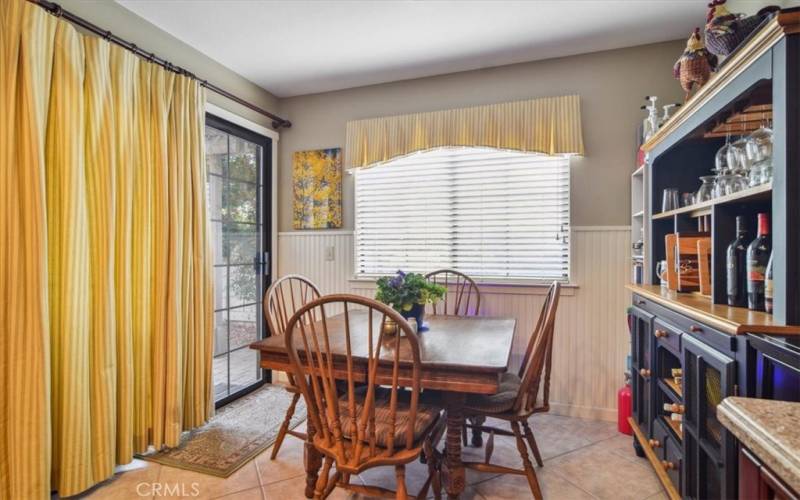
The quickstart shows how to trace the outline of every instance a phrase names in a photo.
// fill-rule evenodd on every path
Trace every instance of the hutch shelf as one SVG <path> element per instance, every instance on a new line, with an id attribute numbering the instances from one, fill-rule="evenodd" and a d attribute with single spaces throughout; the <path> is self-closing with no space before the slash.
<path id="1" fill-rule="evenodd" d="M 785 9 L 766 22 L 727 59 L 719 70 L 643 147 L 649 161 L 631 177 L 642 182 L 642 196 L 633 201 L 632 220 L 643 240 L 640 260 L 645 267 L 641 281 L 628 287 L 633 296 L 629 314 L 632 371 L 634 450 L 650 461 L 670 498 L 737 498 L 738 442 L 717 420 L 717 406 L 728 396 L 800 399 L 800 348 L 800 226 L 800 141 L 795 140 L 800 134 L 800 9 Z M 769 118 L 773 124 L 773 182 L 713 200 L 661 213 L 660 209 L 661 192 L 666 188 L 676 188 L 681 192 L 696 192 L 700 176 L 710 175 L 716 152 L 725 142 L 727 134 L 745 135 Z M 769 214 L 773 254 L 774 314 L 727 306 L 725 275 L 725 248 L 735 237 L 735 218 L 743 215 L 754 231 L 758 212 Z M 672 292 L 660 286 L 656 271 L 657 263 L 666 258 L 665 236 L 674 233 L 698 231 L 699 221 L 711 237 L 711 295 Z M 778 373 L 764 360 L 781 359 Z"/>

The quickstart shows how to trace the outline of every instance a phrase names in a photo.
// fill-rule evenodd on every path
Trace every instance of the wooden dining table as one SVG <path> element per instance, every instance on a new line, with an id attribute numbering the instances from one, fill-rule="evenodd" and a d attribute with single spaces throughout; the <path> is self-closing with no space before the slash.
<path id="1" fill-rule="evenodd" d="M 420 348 L 420 380 L 422 389 L 438 391 L 441 395 L 441 403 L 445 411 L 447 427 L 445 438 L 445 457 L 442 469 L 443 481 L 449 498 L 458 498 L 465 488 L 465 469 L 461 461 L 461 443 L 464 403 L 469 394 L 494 394 L 498 392 L 500 377 L 508 368 L 516 322 L 514 318 L 481 316 L 473 317 L 434 315 L 425 319 L 429 330 L 418 333 Z M 283 336 L 273 336 L 249 345 L 260 352 L 261 368 L 289 373 L 293 371 Z M 351 338 L 355 376 L 362 381 L 366 380 L 367 358 L 360 363 L 359 352 L 366 353 L 367 327 L 366 314 L 359 318 L 359 311 L 351 311 L 350 316 Z M 306 472 L 305 496 L 311 499 L 323 458 L 310 443 L 314 432 L 309 420 L 307 424 L 308 439 L 305 445 L 304 465 Z M 328 317 L 328 330 L 334 355 L 339 351 L 345 356 L 344 327 L 343 315 Z M 410 377 L 404 376 L 402 365 L 411 366 L 411 357 L 401 349 L 401 385 L 410 386 Z M 385 377 L 390 380 L 391 373 L 382 373 L 379 364 L 378 379 Z M 390 364 L 383 368 L 387 372 L 392 369 Z M 342 371 L 342 379 L 346 378 L 346 371 Z"/>

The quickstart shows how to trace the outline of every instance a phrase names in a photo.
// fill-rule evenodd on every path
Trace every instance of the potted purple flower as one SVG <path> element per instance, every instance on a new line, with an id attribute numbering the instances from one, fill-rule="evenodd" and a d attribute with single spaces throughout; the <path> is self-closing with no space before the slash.
<path id="1" fill-rule="evenodd" d="M 389 305 L 401 314 L 405 319 L 415 318 L 419 331 L 424 331 L 428 328 L 423 323 L 426 303 L 435 303 L 442 299 L 447 291 L 445 287 L 428 281 L 423 275 L 416 273 L 406 273 L 399 271 L 392 277 L 383 277 L 377 280 L 377 288 L 375 299 Z"/>

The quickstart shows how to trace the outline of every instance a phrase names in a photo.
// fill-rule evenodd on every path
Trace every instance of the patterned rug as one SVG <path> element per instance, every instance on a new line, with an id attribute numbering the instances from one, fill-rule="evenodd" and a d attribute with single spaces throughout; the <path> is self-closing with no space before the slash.
<path id="1" fill-rule="evenodd" d="M 267 384 L 253 392 L 221 408 L 209 422 L 200 428 L 184 433 L 180 445 L 176 448 L 142 456 L 139 458 L 170 466 L 226 478 L 274 443 L 292 396 L 283 387 Z M 306 409 L 302 397 L 297 405 L 290 427 L 294 428 L 306 419 Z M 286 439 L 295 439 L 290 435 Z"/>

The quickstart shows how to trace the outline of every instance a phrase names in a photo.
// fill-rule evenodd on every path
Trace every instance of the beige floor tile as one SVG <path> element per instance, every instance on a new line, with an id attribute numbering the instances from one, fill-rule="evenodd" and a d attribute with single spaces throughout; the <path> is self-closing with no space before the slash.
<path id="1" fill-rule="evenodd" d="M 516 448 L 514 439 L 500 436 L 495 436 L 494 449 L 491 458 L 492 463 L 513 468 L 521 467 L 521 460 Z M 468 446 L 462 448 L 462 461 L 485 462 L 486 444 L 488 436 L 484 435 L 484 446 L 479 448 Z M 484 474 L 481 474 L 483 481 L 489 477 Z M 531 454 L 531 461 L 533 459 Z M 468 476 L 468 483 L 470 478 Z"/>
<path id="2" fill-rule="evenodd" d="M 585 435 L 580 434 L 573 429 L 567 428 L 560 424 L 550 422 L 539 424 L 534 419 L 531 428 L 544 461 L 565 454 L 592 444 L 592 441 L 586 438 Z"/>
<path id="3" fill-rule="evenodd" d="M 151 498 L 152 486 L 158 482 L 161 465 L 153 462 L 136 459 L 130 464 L 124 465 L 125 472 L 119 472 L 112 478 L 96 486 L 83 494 L 80 498 L 103 499 L 116 499 L 120 500 L 132 498 L 140 499 L 145 498 Z"/>
<path id="4" fill-rule="evenodd" d="M 227 478 L 221 478 L 192 471 L 163 466 L 158 480 L 164 487 L 177 485 L 186 488 L 196 487 L 199 494 L 193 498 L 204 499 L 212 499 L 233 493 L 240 492 L 260 486 L 256 464 L 252 461 Z M 161 498 L 171 498 L 180 497 L 180 495 L 166 495 Z"/>
<path id="5" fill-rule="evenodd" d="M 249 489 L 229 494 L 218 498 L 218 500 L 264 500 L 264 496 L 261 487 L 256 487 Z"/>
<path id="6" fill-rule="evenodd" d="M 646 464 L 635 463 L 615 453 L 601 442 L 554 459 L 545 464 L 547 468 L 567 479 L 575 485 L 601 499 L 626 500 L 641 500 L 659 492 L 661 487 L 652 469 Z M 619 485 L 626 485 L 622 489 Z"/>
<path id="7" fill-rule="evenodd" d="M 506 475 L 477 484 L 474 488 L 487 500 L 515 500 L 533 497 L 526 477 L 513 475 L 513 476 Z M 536 468 L 537 477 L 545 499 L 559 500 L 590 500 L 594 497 L 571 483 L 556 473 L 548 470 L 547 464 L 545 468 Z"/>
<path id="8" fill-rule="evenodd" d="M 639 464 L 647 464 L 648 462 L 646 458 L 638 457 L 635 453 L 633 447 L 633 437 L 621 434 L 619 434 L 611 438 L 602 442 L 604 446 L 618 455 Z"/>
<path id="9" fill-rule="evenodd" d="M 545 461 L 545 468 L 536 468 L 546 499 L 591 499 L 590 493 L 602 499 L 662 500 L 661 487 L 646 461 L 635 456 L 632 449 L 631 437 L 617 434 L 613 424 L 545 414 L 533 416 L 531 423 Z M 121 500 L 148 498 L 137 495 L 136 487 L 141 482 L 173 488 L 182 486 L 190 493 L 192 484 L 197 483 L 201 499 L 226 498 L 247 500 L 268 499 L 302 499 L 305 487 L 305 473 L 303 465 L 303 442 L 288 436 L 276 460 L 269 460 L 270 448 L 228 479 L 220 478 L 145 462 L 88 492 L 90 498 Z M 503 476 L 467 471 L 468 488 L 462 498 L 484 499 L 529 498 L 530 494 L 526 479 L 521 476 Z M 515 468 L 522 466 L 513 437 L 496 436 L 493 462 Z M 358 480 L 395 490 L 394 471 L 392 467 L 381 467 L 364 473 Z M 427 478 L 427 467 L 415 461 L 407 466 L 407 483 L 410 493 L 415 494 Z M 463 460 L 483 461 L 485 449 L 468 446 L 463 449 Z M 365 498 L 337 489 L 331 497 L 336 500 L 361 500 Z M 490 419 L 488 424 L 508 428 L 507 423 Z M 620 484 L 628 485 L 621 492 Z"/>
<path id="10" fill-rule="evenodd" d="M 586 432 L 583 423 L 578 419 L 570 419 L 566 417 L 550 418 L 546 415 L 536 415 L 529 422 L 544 461 L 592 444 L 590 440 L 585 437 Z M 516 441 L 514 437 L 495 435 L 495 449 L 492 460 L 499 464 L 516 468 L 522 466 L 516 446 Z M 511 430 L 508 422 L 492 419 L 488 419 L 487 424 L 506 430 Z M 469 447 L 465 451 L 465 455 L 476 456 L 483 462 L 484 448 L 477 449 Z M 570 424 L 569 420 L 579 420 L 577 424 Z M 583 431 L 583 436 L 576 433 L 577 428 Z M 488 437 L 484 432 L 484 444 Z M 533 454 L 530 452 L 530 460 L 534 460 Z M 501 446 L 503 451 L 499 451 Z"/>
<path id="11" fill-rule="evenodd" d="M 306 497 L 304 496 L 305 488 L 305 480 L 290 479 L 269 484 L 262 487 L 265 500 L 302 500 Z M 339 489 L 335 489 L 328 498 L 330 500 L 347 500 L 351 498 L 357 498 L 355 495 L 351 496 L 349 492 Z"/>
<path id="12" fill-rule="evenodd" d="M 585 439 L 590 442 L 594 443 L 608 439 L 619 434 L 616 428 L 616 424 L 611 422 L 587 420 L 574 418 L 567 421 L 563 426 L 569 435 Z"/>
<path id="13" fill-rule="evenodd" d="M 652 496 L 647 498 L 646 500 L 669 500 L 669 498 L 664 491 L 661 491 Z"/>
<path id="14" fill-rule="evenodd" d="M 256 457 L 255 461 L 261 481 L 261 485 L 265 485 L 276 482 L 305 475 L 303 458 L 304 450 L 304 442 L 292 436 L 287 435 L 275 460 L 270 460 L 270 455 L 272 451 L 271 447 L 266 450 Z"/>
<path id="15" fill-rule="evenodd" d="M 396 480 L 395 471 L 393 466 L 379 467 L 371 469 L 359 474 L 361 481 L 366 485 L 382 487 L 387 489 L 396 490 Z M 427 465 L 420 464 L 419 462 L 413 462 L 406 466 L 406 486 L 408 493 L 415 496 L 419 492 L 426 481 L 428 476 L 428 470 Z"/>
<path id="16" fill-rule="evenodd" d="M 538 439 L 539 433 L 535 430 L 542 427 L 555 429 L 557 434 L 564 436 L 568 436 L 593 443 L 607 439 L 618 434 L 615 423 L 611 422 L 582 419 L 578 418 L 547 414 L 537 414 L 532 417 L 529 422 Z"/>

